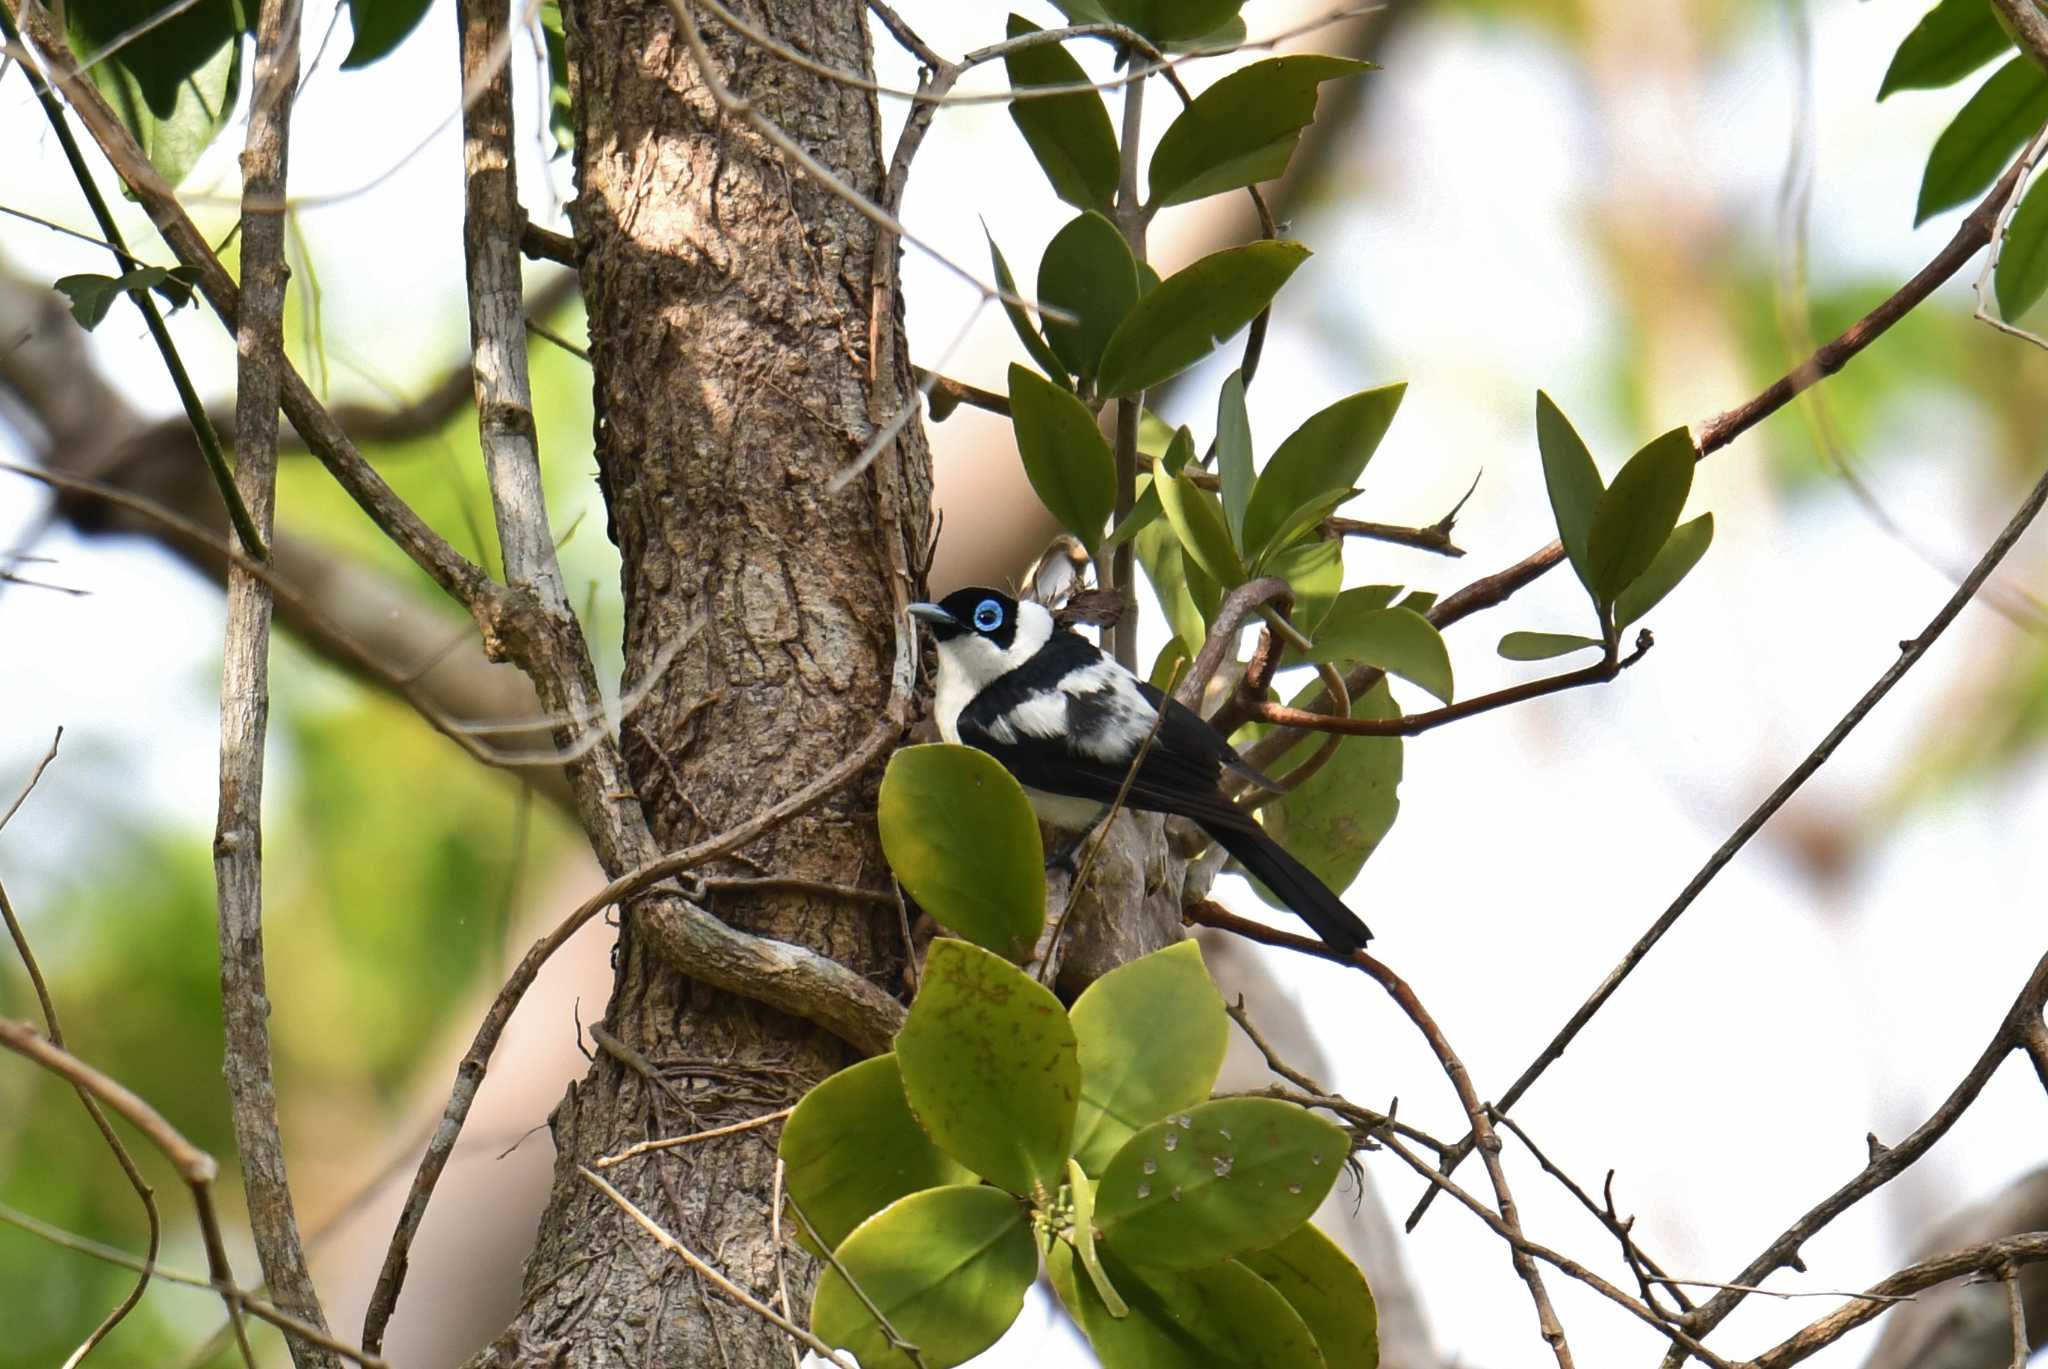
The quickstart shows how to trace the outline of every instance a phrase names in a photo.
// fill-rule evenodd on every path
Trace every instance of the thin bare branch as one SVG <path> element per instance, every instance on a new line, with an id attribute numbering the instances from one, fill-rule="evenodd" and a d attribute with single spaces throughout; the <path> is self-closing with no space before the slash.
<path id="1" fill-rule="evenodd" d="M 64 728 L 58 726 L 49 747 L 34 768 L 19 793 L 4 813 L 0 815 L 0 830 L 4 830 L 28 799 L 47 768 L 56 757 L 62 739 Z"/>
<path id="2" fill-rule="evenodd" d="M 594 1168 L 605 1169 L 646 1154 L 693 1144 L 706 1140 L 742 1133 L 786 1120 L 795 1109 L 784 1108 L 768 1114 L 682 1136 L 658 1138 L 643 1141 L 615 1154 L 602 1157 L 594 1162 Z"/>

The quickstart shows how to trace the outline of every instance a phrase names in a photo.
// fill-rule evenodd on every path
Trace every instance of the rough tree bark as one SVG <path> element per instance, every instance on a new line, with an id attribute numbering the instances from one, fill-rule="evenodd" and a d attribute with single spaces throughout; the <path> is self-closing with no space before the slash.
<path id="1" fill-rule="evenodd" d="M 831 496 L 825 482 L 910 393 L 898 319 L 883 319 L 870 357 L 870 272 L 877 230 L 855 210 L 791 169 L 739 119 L 720 116 L 668 9 L 646 0 L 578 0 L 565 7 L 578 126 L 576 226 L 595 368 L 597 465 L 622 563 L 628 681 L 667 665 L 622 732 L 629 769 L 658 843 L 672 849 L 722 830 L 813 778 L 870 730 L 887 699 L 896 620 L 928 523 L 929 455 L 915 423 L 862 479 Z M 481 1358 L 501 1364 L 787 1365 L 780 1334 L 703 1287 L 579 1177 L 577 1166 L 639 1139 L 742 1119 L 784 1106 L 852 1056 L 822 1029 L 678 978 L 651 950 L 626 912 L 604 1048 L 555 1113 L 556 1183 L 529 1266 L 522 1315 Z M 703 1143 L 613 1169 L 606 1175 L 668 1230 L 743 1285 L 772 1300 L 776 1266 L 769 1230 L 773 1129 Z M 705 18 L 705 37 L 724 83 L 869 196 L 882 182 L 878 112 L 871 98 L 757 52 Z M 750 847 L 728 872 L 768 872 L 883 887 L 870 778 Z M 895 914 L 780 894 L 720 906 L 736 925 L 811 946 L 892 986 L 901 972 Z M 860 0 L 768 0 L 750 7 L 753 21 L 834 68 L 869 70 L 870 42 Z M 791 1268 L 800 1302 L 810 1277 Z"/>

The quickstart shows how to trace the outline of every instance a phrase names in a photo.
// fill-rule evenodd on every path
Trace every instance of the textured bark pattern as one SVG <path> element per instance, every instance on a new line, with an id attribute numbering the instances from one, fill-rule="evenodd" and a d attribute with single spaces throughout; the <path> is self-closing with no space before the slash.
<path id="1" fill-rule="evenodd" d="M 719 116 L 666 7 L 643 0 L 578 0 L 567 9 L 579 140 L 578 232 L 597 386 L 596 458 L 623 564 L 628 680 L 666 667 L 623 731 L 628 764 L 658 844 L 670 850 L 728 827 L 837 761 L 872 727 L 886 700 L 902 567 L 915 559 L 926 524 L 930 469 L 917 425 L 866 476 L 835 497 L 825 483 L 908 394 L 899 328 L 887 318 L 872 379 L 868 349 L 873 227 L 854 210 L 785 167 L 740 118 Z M 783 1106 L 850 1057 L 822 1030 L 673 976 L 649 951 L 627 915 L 607 1027 L 622 1048 L 604 1051 L 556 1114 L 557 1183 L 528 1272 L 527 1307 L 484 1358 L 497 1363 L 779 1366 L 790 1362 L 780 1335 L 703 1287 L 576 1175 L 576 1165 L 642 1138 L 722 1124 Z M 776 1270 L 770 1225 L 773 1127 L 619 1166 L 606 1175 L 675 1236 L 755 1294 L 773 1302 Z M 705 17 L 706 38 L 725 84 L 870 196 L 881 183 L 877 110 L 868 96 L 816 78 L 735 40 Z M 729 868 L 879 885 L 886 876 L 872 822 L 874 777 L 747 849 Z M 901 976 L 895 914 L 779 896 L 720 906 L 734 924 L 811 946 L 890 986 Z M 826 64 L 865 71 L 871 59 L 860 0 L 772 0 L 747 7 L 750 18 Z M 790 1279 L 802 1313 L 811 1276 L 793 1259 Z"/>

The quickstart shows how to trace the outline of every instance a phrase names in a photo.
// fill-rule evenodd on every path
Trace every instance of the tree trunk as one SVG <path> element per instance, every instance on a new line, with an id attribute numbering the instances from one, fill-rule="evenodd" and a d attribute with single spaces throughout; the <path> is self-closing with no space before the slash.
<path id="1" fill-rule="evenodd" d="M 741 116 L 720 113 L 668 8 L 648 0 L 575 0 L 565 7 L 578 130 L 576 224 L 596 381 L 596 460 L 622 562 L 627 680 L 656 679 L 621 736 L 631 775 L 657 841 L 669 850 L 723 830 L 814 778 L 870 730 L 887 700 L 897 611 L 928 526 L 929 457 L 915 422 L 864 476 L 834 496 L 825 483 L 910 394 L 896 309 L 869 332 L 876 230 L 858 211 L 786 164 Z M 677 977 L 640 935 L 626 912 L 601 1051 L 555 1114 L 556 1183 L 527 1272 L 524 1310 L 483 1359 L 504 1364 L 788 1365 L 783 1336 L 707 1287 L 580 1177 L 577 1168 L 635 1141 L 743 1120 L 787 1105 L 852 1054 L 822 1029 Z M 770 1224 L 776 1128 L 768 1127 L 627 1162 L 605 1176 L 673 1236 L 770 1304 L 778 1284 Z M 870 198 L 882 183 L 877 107 L 870 96 L 791 65 L 732 35 L 698 12 L 715 70 L 725 85 Z M 725 869 L 887 887 L 873 821 L 874 775 L 751 846 Z M 889 986 L 899 981 L 902 952 L 895 913 L 821 898 L 774 895 L 720 903 L 719 913 L 744 928 L 808 945 Z M 864 7 L 856 0 L 758 0 L 748 17 L 825 65 L 862 73 L 872 69 Z M 812 1275 L 792 1256 L 789 1280 L 800 1320 Z"/>

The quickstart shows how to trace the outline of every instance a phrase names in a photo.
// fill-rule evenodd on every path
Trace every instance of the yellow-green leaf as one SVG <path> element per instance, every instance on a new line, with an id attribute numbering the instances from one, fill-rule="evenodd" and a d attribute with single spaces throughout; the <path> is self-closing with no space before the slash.
<path id="1" fill-rule="evenodd" d="M 1227 1047 L 1228 1020 L 1220 994 L 1206 971 L 1197 943 L 1185 940 L 1117 968 L 1093 983 L 1075 1002 L 1070 1014 L 1076 1037 L 1082 1084 L 1075 1126 L 1074 1154 L 1086 1171 L 1097 1174 L 1136 1130 L 1205 1100 L 1213 1087 Z"/>
<path id="2" fill-rule="evenodd" d="M 1020 959 L 1030 952 L 1043 926 L 1045 914 L 1044 853 L 1035 814 L 1017 781 L 988 753 L 964 746 L 933 744 L 901 748 L 891 756 L 881 786 L 876 814 L 885 857 L 910 896 L 946 928 L 1010 959 Z"/>
<path id="3" fill-rule="evenodd" d="M 1271 1284 L 1303 1318 L 1329 1366 L 1351 1369 L 1375 1369 L 1379 1362 L 1376 1304 L 1363 1273 L 1335 1243 L 1312 1224 L 1305 1224 L 1278 1245 L 1240 1257 L 1243 1264 Z"/>
<path id="4" fill-rule="evenodd" d="M 1044 320 L 1044 337 L 1069 370 L 1077 375 L 1094 375 L 1109 337 L 1128 314 L 1139 295 L 1135 260 L 1121 233 L 1106 217 L 1091 210 L 1076 216 L 1053 237 L 1042 256 L 1037 281 L 1038 301 L 1042 307 L 1072 316 L 1074 322 L 1062 322 L 1047 314 Z"/>

